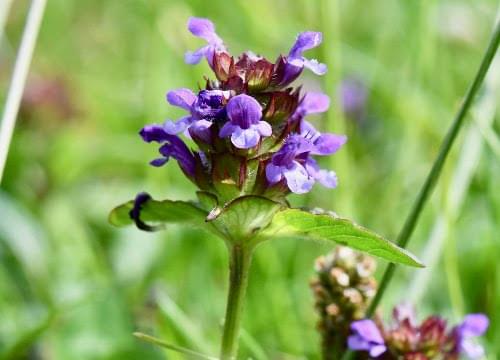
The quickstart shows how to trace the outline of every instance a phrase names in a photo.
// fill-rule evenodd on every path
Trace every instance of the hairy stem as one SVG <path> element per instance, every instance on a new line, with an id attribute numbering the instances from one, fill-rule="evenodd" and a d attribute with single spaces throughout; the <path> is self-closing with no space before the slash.
<path id="1" fill-rule="evenodd" d="M 439 152 L 427 177 L 409 214 L 397 238 L 397 244 L 404 249 L 408 243 L 423 209 L 439 177 L 448 154 L 464 122 L 465 117 L 482 83 L 496 53 L 500 40 L 500 21 L 497 21 L 495 28 L 487 49 L 483 57 L 481 64 L 457 114 L 442 143 Z M 372 317 L 384 294 L 392 278 L 396 268 L 395 264 L 392 263 L 387 266 L 380 283 L 379 289 L 372 302 L 367 312 L 366 317 Z M 351 359 L 354 352 L 347 351 L 342 359 Z"/>
<path id="2" fill-rule="evenodd" d="M 245 295 L 248 282 L 249 272 L 253 249 L 239 244 L 229 244 L 230 253 L 229 264 L 230 269 L 229 280 L 229 288 L 226 312 L 222 340 L 221 351 L 220 356 L 221 360 L 231 360 L 236 358 L 238 346 L 238 339 Z"/>

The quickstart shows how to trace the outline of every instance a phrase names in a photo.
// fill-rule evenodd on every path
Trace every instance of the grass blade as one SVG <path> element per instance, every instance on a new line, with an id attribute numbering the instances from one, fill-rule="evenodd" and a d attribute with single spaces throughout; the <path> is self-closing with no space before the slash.
<path id="1" fill-rule="evenodd" d="M 23 91 L 37 38 L 46 3 L 46 0 L 33 0 L 29 12 L 15 65 L 13 74 L 0 126 L 0 184 L 1 182 L 11 140 L 13 133 Z"/>
<path id="2" fill-rule="evenodd" d="M 139 339 L 170 350 L 178 352 L 189 356 L 192 358 L 208 360 L 218 360 L 217 358 L 199 353 L 186 348 L 171 344 L 165 342 L 161 340 L 146 334 L 138 332 L 132 334 Z"/>

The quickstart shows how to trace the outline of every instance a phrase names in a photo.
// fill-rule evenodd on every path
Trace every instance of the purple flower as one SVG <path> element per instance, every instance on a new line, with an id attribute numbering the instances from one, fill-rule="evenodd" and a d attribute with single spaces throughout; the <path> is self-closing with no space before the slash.
<path id="1" fill-rule="evenodd" d="M 317 60 L 313 59 L 310 60 L 305 58 L 302 54 L 305 51 L 316 47 L 320 45 L 322 41 L 322 34 L 319 32 L 306 31 L 299 34 L 297 38 L 295 43 L 290 51 L 287 59 L 289 64 L 299 67 L 306 67 L 318 75 L 322 75 L 326 73 L 327 69 L 326 65 L 318 62 Z"/>
<path id="2" fill-rule="evenodd" d="M 306 31 L 299 34 L 287 57 L 279 57 L 276 67 L 276 72 L 274 84 L 277 86 L 285 86 L 289 84 L 300 75 L 304 67 L 308 68 L 316 74 L 323 75 L 327 70 L 327 66 L 314 59 L 307 59 L 303 56 L 303 52 L 318 46 L 322 40 L 322 34 L 319 32 Z"/>
<path id="3" fill-rule="evenodd" d="M 259 121 L 262 117 L 262 108 L 258 102 L 253 98 L 245 94 L 241 94 L 230 99 L 226 107 L 227 116 L 229 119 L 220 130 L 219 135 L 222 138 L 231 136 L 231 141 L 235 147 L 242 149 L 248 149 L 257 145 L 261 137 L 269 137 L 272 133 L 272 129 L 270 124 L 264 121 Z"/>
<path id="4" fill-rule="evenodd" d="M 349 336 L 348 341 L 348 347 L 352 350 L 361 350 L 368 351 L 371 357 L 377 357 L 386 352 L 387 348 L 382 335 L 376 325 L 372 320 L 366 319 L 364 320 L 356 321 L 351 324 L 351 330 L 353 331 L 353 335 Z"/>
<path id="5" fill-rule="evenodd" d="M 330 100 L 328 96 L 322 93 L 318 92 L 307 92 L 304 96 L 294 112 L 291 116 L 289 120 L 291 124 L 297 123 L 306 116 L 310 114 L 326 112 L 328 109 L 330 104 Z"/>
<path id="6" fill-rule="evenodd" d="M 320 134 L 310 123 L 303 121 L 301 134 L 293 134 L 288 137 L 280 150 L 275 153 L 266 167 L 266 177 L 270 184 L 274 184 L 284 179 L 290 191 L 299 194 L 310 191 L 316 180 L 324 186 L 330 188 L 336 187 L 338 182 L 335 172 L 321 169 L 317 163 L 310 155 L 330 155 L 337 151 L 346 141 L 346 137 L 333 134 Z"/>
<path id="7" fill-rule="evenodd" d="M 187 89 L 181 88 L 167 92 L 167 101 L 174 106 L 180 107 L 190 112 L 190 115 L 185 116 L 175 122 L 168 119 L 164 124 L 164 128 L 167 133 L 174 135 L 186 131 L 192 125 L 202 120 L 209 120 L 221 117 L 224 113 L 224 104 L 229 95 L 229 91 L 215 90 L 201 90 L 197 96 L 191 90 Z M 197 127 L 202 126 L 206 128 L 208 123 L 207 121 L 203 121 L 201 124 L 197 124 Z"/>
<path id="8" fill-rule="evenodd" d="M 165 131 L 164 126 L 155 124 L 146 126 L 139 132 L 145 142 L 149 142 L 154 141 L 163 144 L 160 148 L 159 151 L 162 156 L 150 162 L 151 165 L 158 167 L 163 165 L 172 157 L 177 160 L 179 165 L 185 174 L 191 177 L 194 177 L 196 164 L 194 155 L 193 154 L 182 140 L 176 135 L 169 134 Z"/>
<path id="9" fill-rule="evenodd" d="M 213 58 L 215 53 L 225 51 L 226 49 L 221 38 L 216 34 L 214 25 L 210 20 L 202 18 L 191 17 L 188 21 L 188 28 L 191 33 L 196 36 L 206 40 L 208 44 L 192 52 L 186 52 L 185 57 L 185 62 L 189 64 L 198 64 L 202 58 L 205 57 L 212 68 L 213 64 Z"/>
<path id="10" fill-rule="evenodd" d="M 489 325 L 489 319 L 483 314 L 470 314 L 466 316 L 461 324 L 454 328 L 452 335 L 455 343 L 455 353 L 460 354 L 464 354 L 470 358 L 473 359 L 481 358 L 484 354 L 484 350 L 482 346 L 476 343 L 471 339 L 474 337 L 481 336 L 487 329 Z"/>

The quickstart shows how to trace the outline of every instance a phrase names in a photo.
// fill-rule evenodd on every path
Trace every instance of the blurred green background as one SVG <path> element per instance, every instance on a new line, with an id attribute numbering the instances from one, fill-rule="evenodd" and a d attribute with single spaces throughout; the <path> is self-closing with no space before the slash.
<path id="1" fill-rule="evenodd" d="M 292 204 L 331 209 L 394 239 L 436 154 L 440 142 L 478 66 L 496 16 L 498 1 L 378 0 L 271 1 L 133 0 L 49 0 L 46 10 L 0 193 L 0 359 L 173 359 L 184 358 L 135 340 L 130 334 L 137 329 L 172 342 L 210 354 L 217 354 L 227 283 L 227 260 L 223 242 L 195 229 L 175 227 L 154 235 L 133 229 L 117 230 L 106 223 L 108 210 L 145 189 L 156 198 L 193 199 L 195 189 L 174 164 L 158 169 L 147 164 L 155 155 L 157 147 L 143 143 L 137 134 L 142 125 L 180 116 L 182 112 L 167 105 L 164 93 L 178 87 L 196 88 L 211 73 L 206 63 L 194 67 L 183 64 L 183 53 L 202 44 L 185 29 L 188 16 L 210 17 L 234 55 L 248 48 L 273 60 L 279 53 L 286 53 L 300 30 L 323 31 L 325 43 L 309 55 L 329 64 L 329 73 L 321 78 L 305 72 L 300 80 L 307 89 L 323 89 L 333 98 L 330 113 L 314 120 L 319 128 L 349 134 L 348 146 L 323 164 L 337 171 L 341 185 L 333 191 L 317 187 L 308 196 L 292 197 Z M 500 68 L 498 55 L 487 82 L 449 159 L 440 182 L 409 246 L 429 267 L 423 270 L 400 269 L 381 307 L 388 316 L 393 305 L 402 302 L 414 303 L 421 317 L 438 312 L 455 324 L 468 312 L 487 312 L 493 323 L 484 339 L 489 360 L 500 356 L 500 253 L 499 230 L 500 217 L 498 115 Z M 262 244 L 257 252 L 250 281 L 241 346 L 242 359 L 318 359 L 320 350 L 312 298 L 308 285 L 315 257 L 328 252 L 332 245 L 287 241 Z M 0 100 L 4 101 L 30 1 L 14 0 L 11 5 L 0 50 Z M 354 82 L 366 92 L 366 101 L 354 109 L 342 108 L 342 84 Z M 387 264 L 379 261 L 379 273 Z"/>

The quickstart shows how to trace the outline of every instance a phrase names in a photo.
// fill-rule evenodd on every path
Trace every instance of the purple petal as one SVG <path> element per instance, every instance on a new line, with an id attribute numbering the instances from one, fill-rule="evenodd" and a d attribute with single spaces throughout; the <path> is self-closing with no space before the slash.
<path id="1" fill-rule="evenodd" d="M 180 89 L 172 90 L 167 93 L 167 100 L 171 105 L 175 106 L 180 107 L 188 111 L 190 111 L 193 104 L 196 100 L 196 96 L 190 89 L 182 88 Z"/>
<path id="2" fill-rule="evenodd" d="M 191 33 L 196 36 L 205 39 L 209 43 L 222 43 L 222 41 L 215 31 L 215 27 L 213 23 L 209 20 L 204 18 L 190 17 L 188 21 L 188 28 Z"/>
<path id="3" fill-rule="evenodd" d="M 230 97 L 230 91 L 214 90 L 203 90 L 199 92 L 199 93 L 197 98 L 192 107 L 191 111 L 193 116 L 199 119 L 214 118 L 220 117 L 224 112 L 224 106 L 225 100 Z"/>
<path id="4" fill-rule="evenodd" d="M 184 172 L 189 176 L 194 176 L 195 170 L 195 159 L 192 153 L 186 145 L 179 137 L 175 135 L 171 135 L 167 134 L 167 137 L 164 144 L 160 147 L 159 151 L 163 156 L 167 158 L 172 157 L 178 161 L 179 165 Z"/>
<path id="5" fill-rule="evenodd" d="M 185 52 L 184 59 L 185 63 L 192 65 L 195 65 L 199 63 L 203 57 L 207 57 L 207 59 L 213 57 L 213 50 L 211 46 L 207 45 L 207 46 L 202 47 L 193 52 L 189 51 Z M 212 56 L 210 56 L 210 53 L 212 53 Z"/>
<path id="6" fill-rule="evenodd" d="M 310 151 L 312 155 L 329 155 L 334 153 L 339 150 L 340 147 L 347 141 L 347 137 L 343 135 L 339 135 L 328 133 L 322 134 L 314 141 L 314 150 Z"/>
<path id="7" fill-rule="evenodd" d="M 319 113 L 324 112 L 328 110 L 330 104 L 330 100 L 328 96 L 320 92 L 307 92 L 297 109 L 303 116 L 314 113 Z"/>
<path id="8" fill-rule="evenodd" d="M 306 169 L 309 175 L 313 178 L 318 181 L 324 186 L 328 188 L 335 188 L 338 184 L 338 180 L 337 176 L 334 171 L 331 171 L 320 169 L 316 161 L 312 158 L 308 158 L 306 162 Z"/>
<path id="9" fill-rule="evenodd" d="M 162 166 L 166 163 L 168 162 L 169 158 L 167 157 L 163 157 L 155 159 L 151 161 L 150 160 L 150 165 L 157 167 L 161 167 Z"/>
<path id="10" fill-rule="evenodd" d="M 152 124 L 154 125 L 147 125 L 140 131 L 140 135 L 143 139 L 144 141 L 149 142 L 155 141 L 157 142 L 161 142 L 166 141 L 169 135 L 166 133 L 163 126 L 156 124 Z"/>
<path id="11" fill-rule="evenodd" d="M 327 68 L 326 64 L 320 63 L 315 59 L 304 59 L 303 62 L 303 66 L 307 68 L 317 75 L 323 75 L 327 72 Z"/>
<path id="12" fill-rule="evenodd" d="M 319 32 L 306 31 L 301 33 L 298 35 L 294 44 L 289 53 L 289 58 L 296 59 L 302 57 L 302 53 L 307 50 L 311 49 L 318 46 L 322 41 L 322 34 Z"/>
<path id="13" fill-rule="evenodd" d="M 262 108 L 258 102 L 254 98 L 244 94 L 241 94 L 230 99 L 227 104 L 226 109 L 228 117 L 234 125 L 238 125 L 244 129 L 249 128 L 250 125 L 257 123 L 261 119 L 262 115 Z"/>
<path id="14" fill-rule="evenodd" d="M 189 131 L 191 137 L 195 139 L 199 139 L 208 144 L 212 143 L 211 142 L 211 134 L 210 127 L 212 126 L 212 122 L 207 120 L 197 120 L 199 121 L 196 121 L 190 126 Z"/>
<path id="15" fill-rule="evenodd" d="M 460 348 L 460 352 L 466 354 L 468 358 L 473 359 L 478 359 L 483 357 L 484 355 L 484 348 L 480 345 L 472 341 L 468 340 L 465 340 L 461 343 Z"/>
<path id="16" fill-rule="evenodd" d="M 295 160 L 290 167 L 284 169 L 283 174 L 285 178 L 288 187 L 293 193 L 300 194 L 306 193 L 310 191 L 314 183 L 314 181 L 308 174 L 305 168 L 297 162 Z"/>
<path id="17" fill-rule="evenodd" d="M 315 127 L 309 122 L 305 120 L 302 120 L 300 126 L 300 134 L 305 138 L 313 142 L 318 139 L 321 135 L 321 133 L 315 129 Z"/>
<path id="18" fill-rule="evenodd" d="M 385 345 L 374 345 L 376 346 L 372 346 L 369 352 L 370 356 L 375 358 L 386 352 L 387 349 Z"/>
<path id="19" fill-rule="evenodd" d="M 272 163 L 268 163 L 266 167 L 266 177 L 269 182 L 269 183 L 274 184 L 282 180 L 283 176 L 282 174 L 282 170 L 280 166 L 273 165 Z"/>
<path id="20" fill-rule="evenodd" d="M 233 125 L 230 121 L 226 122 L 220 130 L 219 132 L 219 136 L 220 138 L 224 138 L 230 136 L 238 127 L 237 125 Z"/>
<path id="21" fill-rule="evenodd" d="M 231 141 L 235 147 L 242 149 L 248 149 L 256 146 L 260 139 L 260 135 L 258 131 L 253 128 L 243 129 L 238 126 L 235 126 L 235 129 L 231 136 Z"/>
<path id="22" fill-rule="evenodd" d="M 363 338 L 358 335 L 352 335 L 348 337 L 348 348 L 352 350 L 369 350 L 371 347 L 370 343 Z"/>
<path id="23" fill-rule="evenodd" d="M 196 64 L 200 61 L 202 57 L 206 57 L 207 61 L 211 67 L 213 64 L 213 59 L 215 51 L 225 51 L 225 48 L 222 39 L 216 34 L 214 25 L 209 19 L 191 17 L 188 22 L 188 28 L 191 33 L 196 36 L 205 39 L 208 43 L 208 45 L 198 49 L 194 52 L 187 52 L 185 55 L 185 62 L 189 64 Z"/>
<path id="24" fill-rule="evenodd" d="M 460 327 L 460 332 L 463 337 L 467 337 L 480 336 L 486 331 L 489 325 L 489 321 L 487 316 L 483 314 L 470 314 L 465 317 Z"/>
<path id="25" fill-rule="evenodd" d="M 384 344 L 384 340 L 378 328 L 372 320 L 366 319 L 362 320 L 356 321 L 351 324 L 351 329 L 365 340 L 378 344 Z"/>
<path id="26" fill-rule="evenodd" d="M 258 131 L 261 136 L 266 137 L 271 136 L 272 134 L 272 128 L 270 124 L 264 121 L 260 121 L 256 124 L 252 125 L 252 129 L 253 128 Z"/>
<path id="27" fill-rule="evenodd" d="M 169 120 L 167 120 L 164 124 L 164 129 L 166 133 L 173 135 L 175 135 L 185 131 L 192 122 L 192 118 L 190 115 L 183 117 L 176 122 Z"/>

